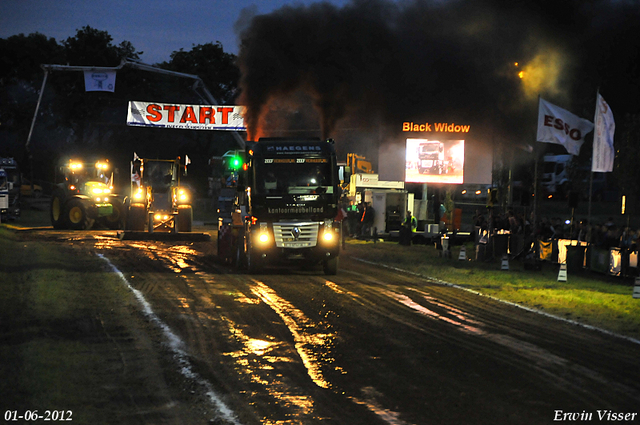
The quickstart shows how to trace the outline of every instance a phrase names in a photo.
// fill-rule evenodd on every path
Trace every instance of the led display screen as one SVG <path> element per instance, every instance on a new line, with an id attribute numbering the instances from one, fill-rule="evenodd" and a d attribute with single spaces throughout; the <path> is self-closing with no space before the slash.
<path id="1" fill-rule="evenodd" d="M 406 139 L 406 153 L 405 182 L 410 183 L 442 183 L 459 184 L 463 183 L 464 159 L 464 140 L 444 140 L 422 139 Z"/>

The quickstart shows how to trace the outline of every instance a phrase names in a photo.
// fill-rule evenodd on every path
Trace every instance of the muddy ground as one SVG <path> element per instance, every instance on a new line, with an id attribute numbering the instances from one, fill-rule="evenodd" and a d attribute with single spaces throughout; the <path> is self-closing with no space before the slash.
<path id="1" fill-rule="evenodd" d="M 105 423 L 184 424 L 228 423 L 249 424 L 540 424 L 556 422 L 557 414 L 579 414 L 598 422 L 598 410 L 629 414 L 630 423 L 639 423 L 640 399 L 640 347 L 636 342 L 577 326 L 420 278 L 358 261 L 344 251 L 338 276 L 324 277 L 320 268 L 307 264 L 291 269 L 277 268 L 260 275 L 247 275 L 217 261 L 214 242 L 178 243 L 143 241 L 120 241 L 109 231 L 71 232 L 40 230 L 18 233 L 26 246 L 36 241 L 79 258 L 89 257 L 115 276 L 131 295 L 125 305 L 89 310 L 85 321 L 72 324 L 72 334 L 90 342 L 91 350 L 107 352 L 113 361 L 103 365 L 85 365 L 92 387 L 77 390 L 96 392 L 99 402 L 86 407 L 101 413 Z"/>

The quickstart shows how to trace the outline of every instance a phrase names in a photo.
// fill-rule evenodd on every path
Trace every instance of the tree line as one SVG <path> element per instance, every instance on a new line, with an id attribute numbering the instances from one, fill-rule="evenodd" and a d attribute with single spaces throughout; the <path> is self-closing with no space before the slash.
<path id="1" fill-rule="evenodd" d="M 50 71 L 28 151 L 25 147 L 44 77 L 43 64 L 107 67 L 117 67 L 123 59 L 139 60 L 143 53 L 127 40 L 115 44 L 109 32 L 86 26 L 77 31 L 76 35 L 60 42 L 41 33 L 19 34 L 0 40 L 0 156 L 16 158 L 25 174 L 32 174 L 36 180 L 53 181 L 57 165 L 73 157 L 82 157 L 91 160 L 99 157 L 108 158 L 121 169 L 126 168 L 134 152 L 141 156 L 163 158 L 190 155 L 200 187 L 206 183 L 207 159 L 213 155 L 219 155 L 234 147 L 234 140 L 226 132 L 154 129 L 126 127 L 127 101 L 134 100 L 180 103 L 203 103 L 192 89 L 193 81 L 125 67 L 117 72 L 115 92 L 85 92 L 83 72 Z M 219 42 L 211 42 L 172 52 L 169 60 L 155 65 L 160 68 L 199 76 L 214 97 L 222 104 L 233 103 L 237 95 L 239 73 L 235 55 L 225 52 Z M 129 177 L 124 169 L 120 180 L 124 184 Z"/>

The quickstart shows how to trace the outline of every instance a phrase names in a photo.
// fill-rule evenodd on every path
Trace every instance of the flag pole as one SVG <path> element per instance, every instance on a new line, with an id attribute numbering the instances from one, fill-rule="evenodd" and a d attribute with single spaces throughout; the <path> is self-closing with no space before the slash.
<path id="1" fill-rule="evenodd" d="M 594 152 L 594 148 L 593 143 L 595 143 L 595 138 L 598 127 L 599 114 L 597 113 L 599 93 L 599 86 L 597 89 L 595 114 L 594 129 L 592 147 L 592 163 L 590 171 L 589 197 L 588 200 L 588 226 L 591 226 L 592 224 L 591 220 L 593 187 L 593 177 L 594 173 L 593 170 Z"/>
<path id="2" fill-rule="evenodd" d="M 534 186 L 534 191 L 533 214 L 533 221 L 534 221 L 533 225 L 536 226 L 537 220 L 537 211 L 538 189 L 538 171 L 539 153 L 537 147 L 537 143 L 534 143 Z M 538 116 L 537 121 L 539 121 L 540 101 L 540 94 L 538 94 L 538 110 L 537 112 Z"/>

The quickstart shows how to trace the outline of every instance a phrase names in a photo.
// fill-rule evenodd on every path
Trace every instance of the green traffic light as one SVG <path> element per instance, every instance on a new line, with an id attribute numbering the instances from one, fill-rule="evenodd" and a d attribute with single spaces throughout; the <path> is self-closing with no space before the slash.
<path id="1" fill-rule="evenodd" d="M 240 168 L 242 164 L 242 162 L 240 158 L 236 157 L 233 157 L 231 163 L 231 168 L 236 169 Z"/>

